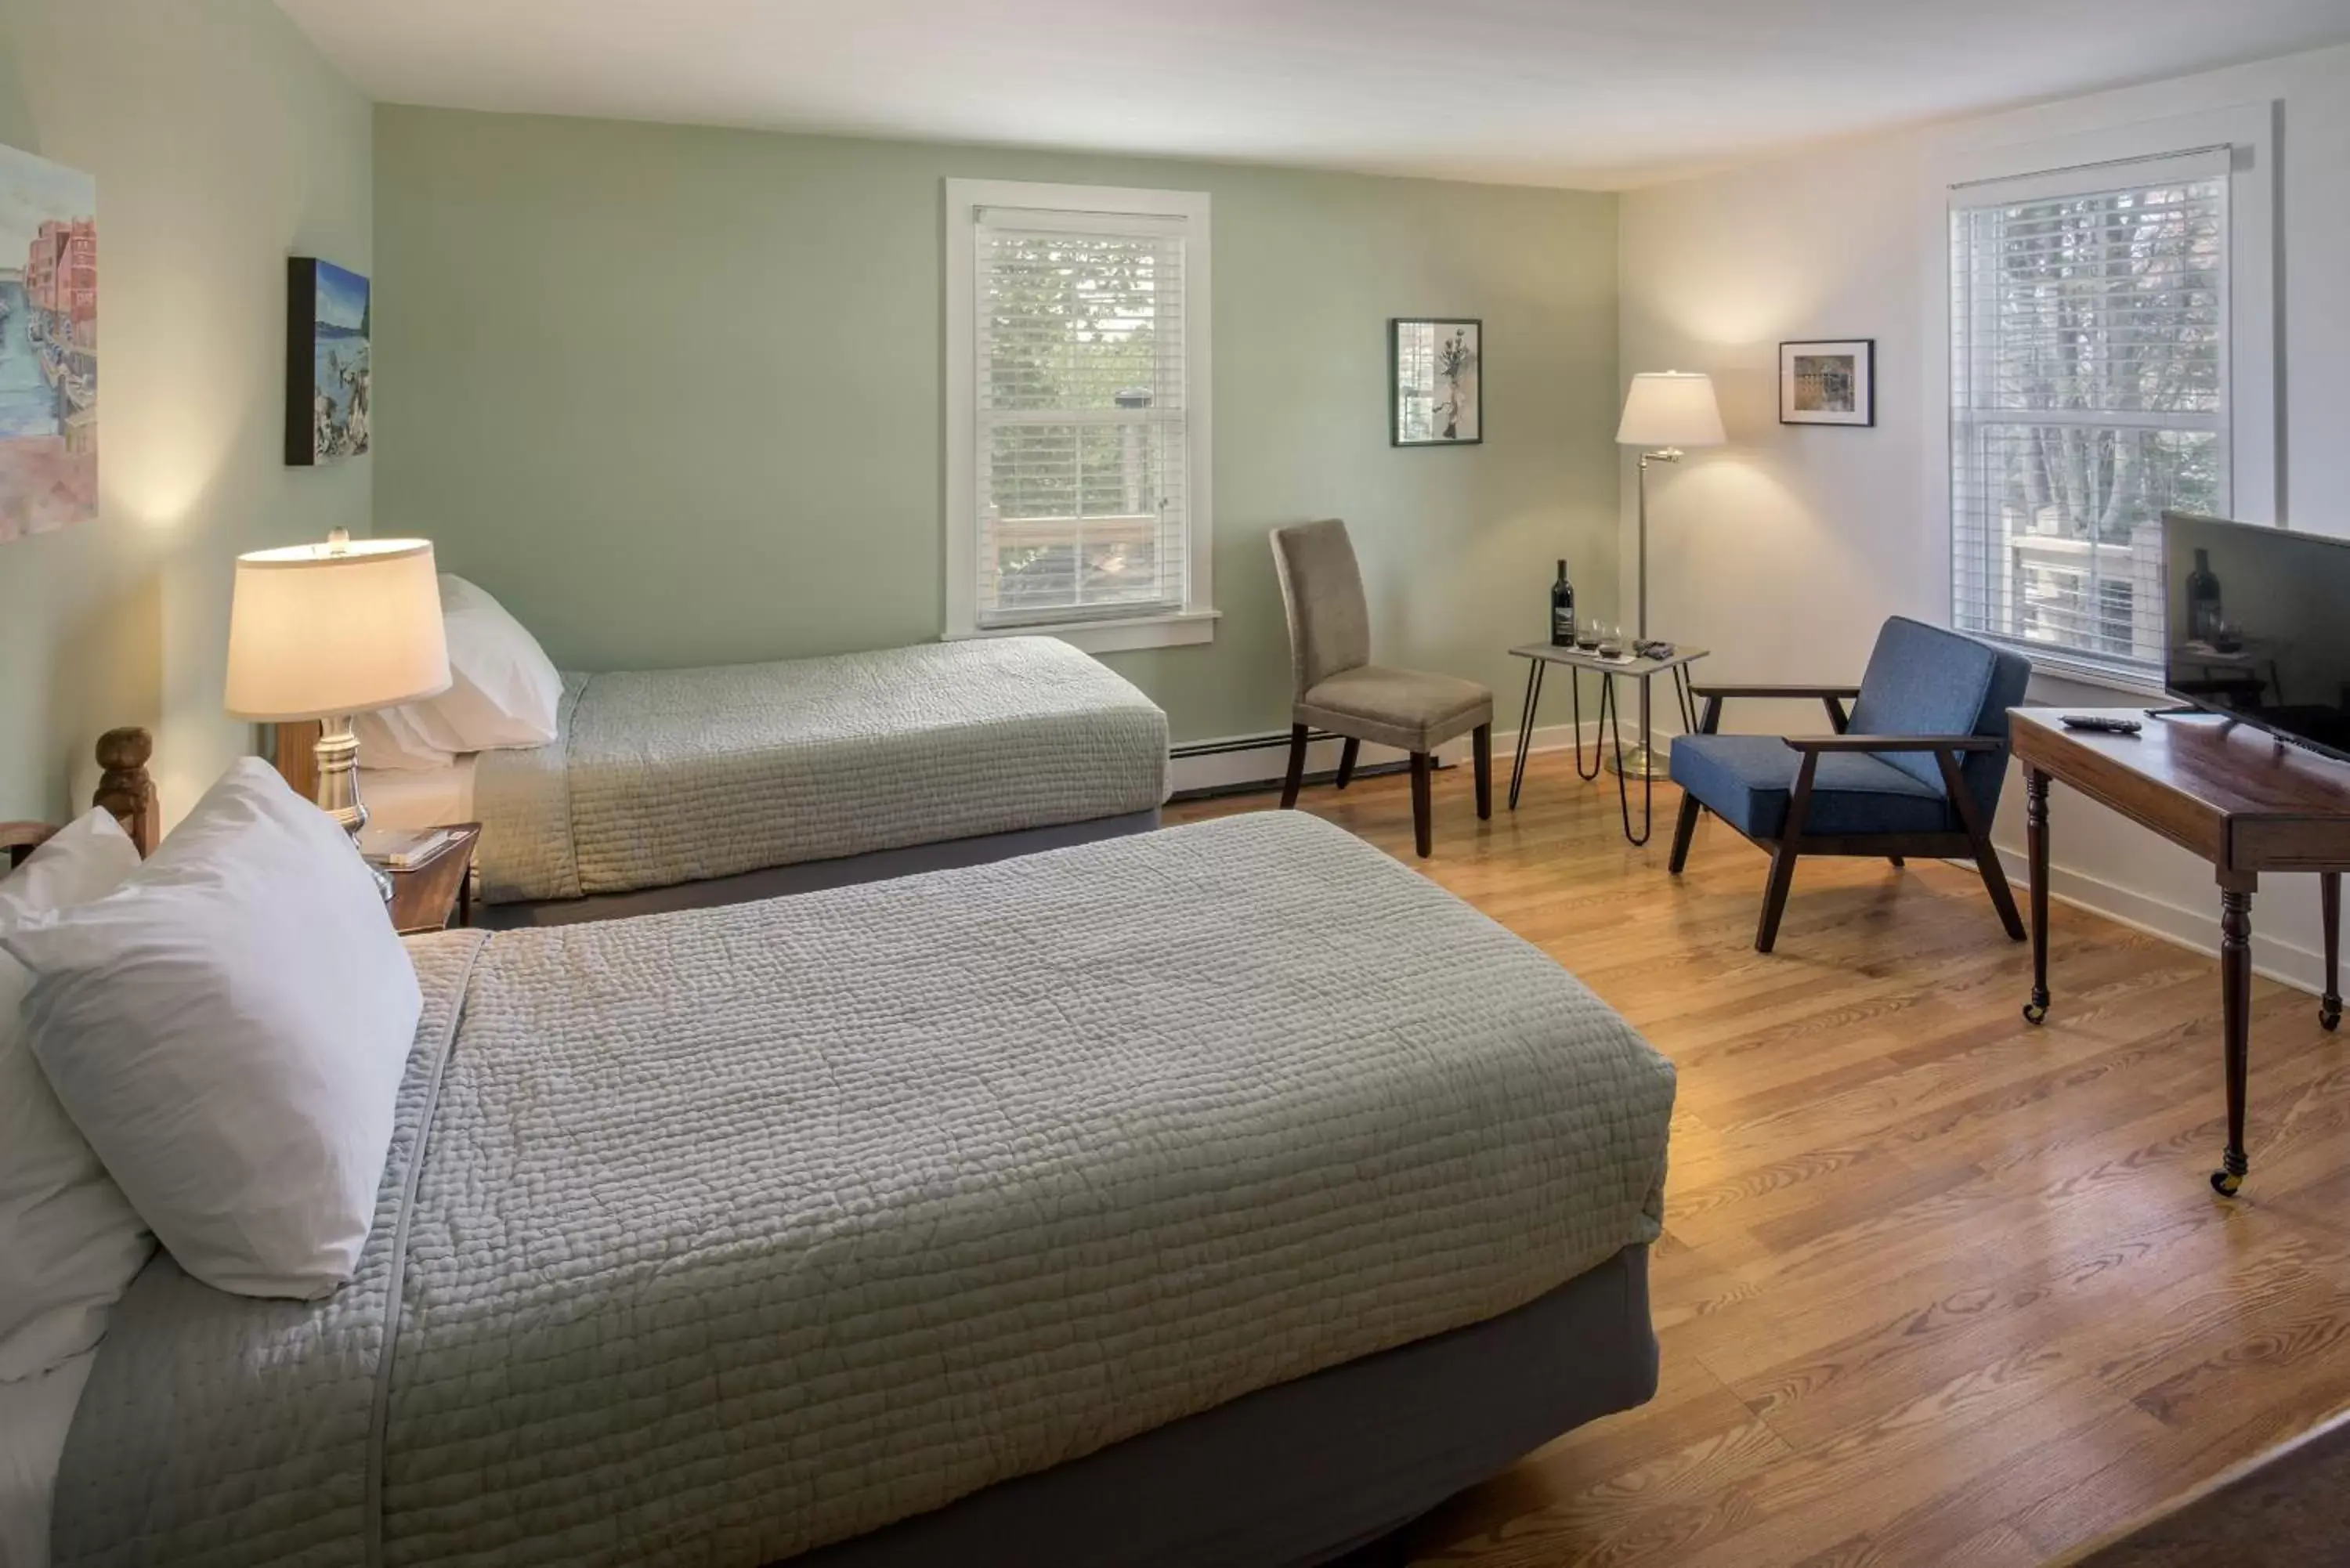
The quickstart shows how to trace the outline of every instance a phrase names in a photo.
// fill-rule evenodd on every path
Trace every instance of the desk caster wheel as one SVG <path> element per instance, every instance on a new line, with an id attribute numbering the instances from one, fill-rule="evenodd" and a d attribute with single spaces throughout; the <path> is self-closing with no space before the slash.
<path id="1" fill-rule="evenodd" d="M 2022 1010 L 2022 1015 L 2025 1021 L 2034 1025 L 2043 1024 L 2048 1013 L 2048 1004 L 2041 1000 L 2026 1002 Z"/>
<path id="2" fill-rule="evenodd" d="M 2342 1016 L 2342 1002 L 2338 996 L 2328 994 L 2321 1000 L 2319 1021 L 2321 1027 L 2329 1032 L 2336 1031 Z"/>
<path id="3" fill-rule="evenodd" d="M 2239 1194 L 2244 1179 L 2241 1173 L 2233 1173 L 2223 1169 L 2212 1173 L 2210 1179 L 2213 1189 L 2220 1196 L 2233 1198 Z"/>

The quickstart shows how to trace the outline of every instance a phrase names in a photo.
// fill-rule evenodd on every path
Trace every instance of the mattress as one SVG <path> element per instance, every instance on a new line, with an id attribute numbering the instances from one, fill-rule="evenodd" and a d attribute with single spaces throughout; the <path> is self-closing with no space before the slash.
<path id="1" fill-rule="evenodd" d="M 68 1445 L 57 1498 L 61 1563 L 767 1563 L 914 1515 L 1272 1386 L 1507 1313 L 1658 1235 L 1673 1072 L 1620 1018 L 1546 957 L 1390 858 L 1311 817 L 1261 814 L 879 885 L 596 925 L 411 940 L 426 1000 L 374 1225 L 355 1281 L 326 1303 L 254 1303 L 208 1291 L 159 1256 L 120 1305 Z"/>
<path id="2" fill-rule="evenodd" d="M 1096 659 L 1053 638 L 1021 637 L 946 643 L 768 664 L 566 677 L 556 742 L 546 747 L 482 753 L 475 775 L 474 805 L 485 829 L 476 853 L 484 899 L 495 903 L 621 893 L 935 842 L 1155 811 L 1169 793 L 1166 716 L 1139 691 Z"/>
<path id="3" fill-rule="evenodd" d="M 479 757 L 471 754 L 460 757 L 450 766 L 427 770 L 362 769 L 360 776 L 361 796 L 369 810 L 370 825 L 384 828 L 423 828 L 473 822 L 473 778 Z"/>
<path id="4" fill-rule="evenodd" d="M 38 1377 L 0 1383 L 0 1568 L 49 1568 L 52 1491 L 77 1403 L 96 1356 L 95 1352 L 84 1352 Z"/>

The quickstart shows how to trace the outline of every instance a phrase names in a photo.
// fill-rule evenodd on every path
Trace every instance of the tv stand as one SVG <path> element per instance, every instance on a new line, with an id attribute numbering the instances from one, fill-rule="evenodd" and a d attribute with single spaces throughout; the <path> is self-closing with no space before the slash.
<path id="1" fill-rule="evenodd" d="M 2147 708 L 2143 711 L 2147 717 L 2160 720 L 2182 717 L 2199 717 L 2215 718 L 2225 717 L 2191 704 L 2178 704 L 2170 706 Z"/>
<path id="2" fill-rule="evenodd" d="M 2277 746 L 2221 713 L 2217 726 L 2155 726 L 2140 739 L 2065 731 L 2053 710 L 2010 709 L 2011 748 L 2025 776 L 2033 983 L 2023 1017 L 2038 1025 L 2049 1016 L 2048 961 L 2049 785 L 2059 781 L 2199 857 L 2213 867 L 2220 907 L 2220 970 L 2227 1142 L 2211 1186 L 2227 1197 L 2238 1193 L 2247 1170 L 2244 1137 L 2251 1011 L 2251 910 L 2261 873 L 2314 873 L 2319 877 L 2324 977 L 2317 1020 L 2325 1031 L 2338 1027 L 2344 1009 L 2339 982 L 2341 877 L 2350 867 L 2350 766 L 2294 746 Z"/>

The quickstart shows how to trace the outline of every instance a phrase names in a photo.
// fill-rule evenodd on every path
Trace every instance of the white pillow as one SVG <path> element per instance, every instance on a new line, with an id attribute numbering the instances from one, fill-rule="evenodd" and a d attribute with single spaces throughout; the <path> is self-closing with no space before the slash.
<path id="1" fill-rule="evenodd" d="M 359 717 L 354 726 L 360 742 L 363 766 L 415 769 L 448 765 L 453 755 L 487 750 L 525 748 L 547 744 L 556 739 L 562 679 L 534 638 L 484 589 L 446 573 L 439 578 L 452 681 L 449 691 L 435 698 Z"/>
<path id="2" fill-rule="evenodd" d="M 360 766 L 372 770 L 415 772 L 438 770 L 454 765 L 455 754 L 427 742 L 413 715 L 425 704 L 413 704 L 353 715 L 353 732 L 359 743 Z"/>
<path id="3" fill-rule="evenodd" d="M 268 764 L 250 757 L 234 765 L 148 861 L 109 897 L 0 932 L 0 944 L 37 977 L 25 1010 L 33 1050 L 63 1104 L 139 1213 L 190 1275 L 237 1294 L 317 1298 L 350 1277 L 369 1231 L 392 1129 L 395 1100 L 421 1008 L 417 979 L 371 877 L 342 829 L 292 793 Z"/>
<path id="4" fill-rule="evenodd" d="M 0 952 L 0 1383 L 35 1377 L 98 1344 L 111 1308 L 152 1252 L 152 1237 L 63 1108 L 30 1050 L 19 1009 L 32 979 L 14 959 Z M 0 933 L 48 912 L 86 903 L 112 891 L 140 863 L 135 846 L 110 814 L 98 809 L 64 828 L 0 883 Z"/>

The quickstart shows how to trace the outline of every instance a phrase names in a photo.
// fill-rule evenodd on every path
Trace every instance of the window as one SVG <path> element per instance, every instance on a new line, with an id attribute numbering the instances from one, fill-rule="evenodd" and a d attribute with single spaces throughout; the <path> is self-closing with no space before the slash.
<path id="1" fill-rule="evenodd" d="M 2267 330 L 2241 341 L 2271 296 L 2257 277 L 2268 254 L 2266 202 L 2255 202 L 2260 243 L 2247 244 L 2239 203 L 2238 148 L 2220 142 L 2191 151 L 2090 159 L 2049 172 L 1957 182 L 1950 194 L 1950 414 L 1953 625 L 2024 647 L 2038 662 L 2158 686 L 2167 639 L 2160 518 L 2166 509 L 2260 518 L 2272 499 L 2272 394 L 2246 395 L 2268 365 Z"/>
<path id="2" fill-rule="evenodd" d="M 1207 640 L 1211 628 L 1207 197 L 1194 193 L 948 181 L 948 637 L 1052 631 L 1095 650 Z"/>

